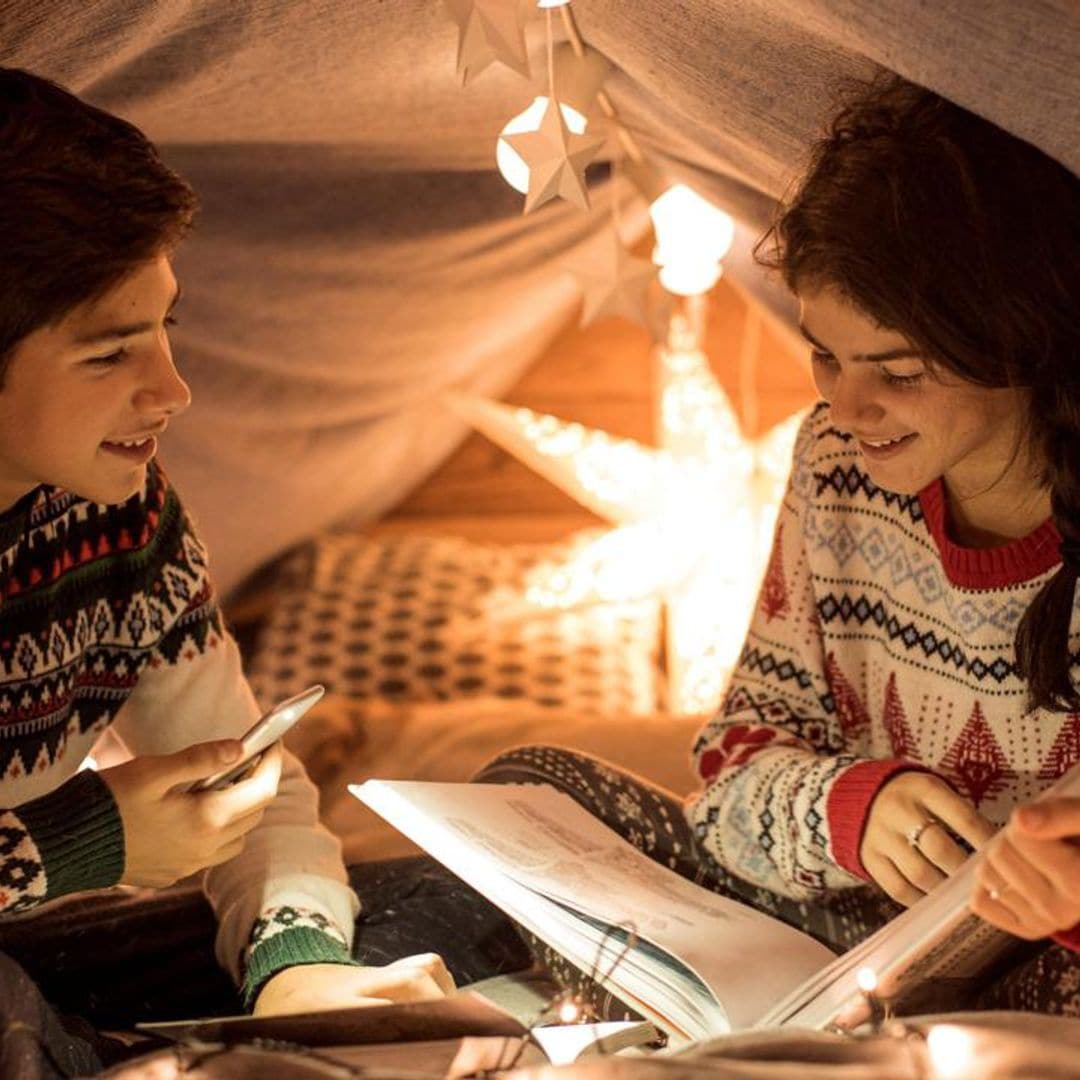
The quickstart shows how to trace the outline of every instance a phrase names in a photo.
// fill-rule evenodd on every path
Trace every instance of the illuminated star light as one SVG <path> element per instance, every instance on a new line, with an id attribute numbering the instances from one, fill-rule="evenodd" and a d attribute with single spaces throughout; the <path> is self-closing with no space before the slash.
<path id="1" fill-rule="evenodd" d="M 614 603 L 660 595 L 667 607 L 668 708 L 675 713 L 701 713 L 716 708 L 741 647 L 765 565 L 801 413 L 789 418 L 755 441 L 744 438 L 729 402 L 703 354 L 695 350 L 661 349 L 660 450 L 529 410 L 456 394 L 450 402 L 455 411 L 488 437 L 581 503 L 619 527 L 576 547 L 565 562 L 534 567 L 517 602 L 496 598 L 492 618 L 519 619 L 530 610 L 562 610 L 593 603 Z"/>

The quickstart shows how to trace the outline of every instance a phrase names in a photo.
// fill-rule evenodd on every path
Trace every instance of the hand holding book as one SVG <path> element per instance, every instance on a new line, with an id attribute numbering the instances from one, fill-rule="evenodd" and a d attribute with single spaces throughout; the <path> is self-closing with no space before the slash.
<path id="1" fill-rule="evenodd" d="M 987 921 L 1016 936 L 1031 940 L 1070 932 L 1080 926 L 1080 798 L 1061 798 L 1038 801 L 1016 809 L 1007 826 L 986 845 L 982 864 L 978 870 L 971 905 L 973 911 Z"/>
<path id="2" fill-rule="evenodd" d="M 920 770 L 899 773 L 884 784 L 872 804 L 860 848 L 860 858 L 867 872 L 888 895 L 905 906 L 915 903 L 959 869 L 969 856 L 956 837 L 977 850 L 994 835 L 995 827 L 938 776 Z"/>

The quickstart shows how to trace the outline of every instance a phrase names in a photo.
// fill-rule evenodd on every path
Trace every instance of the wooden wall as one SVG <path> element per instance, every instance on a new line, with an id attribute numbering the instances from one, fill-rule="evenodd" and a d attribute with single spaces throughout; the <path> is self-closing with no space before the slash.
<path id="1" fill-rule="evenodd" d="M 383 535 L 403 532 L 448 534 L 502 542 L 555 540 L 598 521 L 566 495 L 480 435 L 474 432 L 448 461 L 372 531 Z M 655 386 L 649 335 L 643 327 L 619 318 L 607 318 L 583 330 L 567 328 L 504 400 L 603 429 L 615 434 L 654 443 Z M 709 295 L 706 352 L 750 436 L 765 430 L 815 398 L 803 349 L 746 302 L 737 290 L 723 279 Z"/>

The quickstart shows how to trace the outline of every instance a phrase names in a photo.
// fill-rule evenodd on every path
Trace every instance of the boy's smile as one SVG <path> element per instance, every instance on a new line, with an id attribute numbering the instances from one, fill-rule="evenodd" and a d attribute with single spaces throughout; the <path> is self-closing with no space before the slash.
<path id="1" fill-rule="evenodd" d="M 168 319 L 179 293 L 167 256 L 143 264 L 100 298 L 77 307 L 58 323 L 37 329 L 18 342 L 9 361 L 0 390 L 0 513 L 39 484 L 56 485 L 97 503 L 120 503 L 142 489 L 146 465 L 157 451 L 157 436 L 166 429 L 169 418 L 187 408 L 191 394 L 173 364 L 167 334 Z"/>

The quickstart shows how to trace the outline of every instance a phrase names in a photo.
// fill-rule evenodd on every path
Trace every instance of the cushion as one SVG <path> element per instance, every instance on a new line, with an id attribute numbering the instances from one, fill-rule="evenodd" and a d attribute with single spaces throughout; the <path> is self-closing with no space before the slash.
<path id="1" fill-rule="evenodd" d="M 276 603 L 255 642 L 247 674 L 264 708 L 316 681 L 347 698 L 404 703 L 447 701 L 484 697 L 521 701 L 582 716 L 655 713 L 662 688 L 659 670 L 660 608 L 656 599 L 597 605 L 568 612 L 524 611 L 506 598 L 520 594 L 528 570 L 543 560 L 564 559 L 583 538 L 556 545 L 492 545 L 452 538 L 409 535 L 380 539 L 351 534 L 323 536 L 286 560 L 276 584 Z"/>

